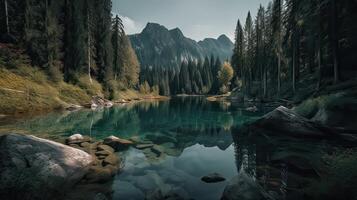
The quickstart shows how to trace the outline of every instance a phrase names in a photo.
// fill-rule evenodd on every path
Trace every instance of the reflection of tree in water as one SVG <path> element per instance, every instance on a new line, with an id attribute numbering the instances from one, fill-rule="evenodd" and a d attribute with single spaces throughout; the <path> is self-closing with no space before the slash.
<path id="1" fill-rule="evenodd" d="M 251 176 L 264 190 L 273 192 L 279 195 L 280 199 L 286 199 L 286 191 L 288 180 L 288 169 L 287 165 L 283 164 L 276 164 L 272 162 L 270 158 L 272 154 L 272 150 L 269 146 L 269 144 L 265 144 L 263 145 L 259 142 L 254 142 L 245 134 L 238 131 L 240 130 L 234 127 L 232 129 L 232 133 L 233 143 L 235 151 L 235 157 L 236 165 L 238 173 L 242 170 L 247 174 Z"/>

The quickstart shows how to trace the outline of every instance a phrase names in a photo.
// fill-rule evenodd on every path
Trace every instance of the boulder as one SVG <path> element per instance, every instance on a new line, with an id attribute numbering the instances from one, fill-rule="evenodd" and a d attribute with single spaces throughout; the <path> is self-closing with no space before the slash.
<path id="1" fill-rule="evenodd" d="M 103 142 L 103 144 L 107 145 L 111 147 L 116 151 L 125 149 L 134 144 L 133 143 L 133 142 L 129 140 L 123 139 L 114 136 L 110 136 L 106 138 L 105 138 Z"/>
<path id="2" fill-rule="evenodd" d="M 278 108 L 262 117 L 262 118 L 251 124 L 248 127 L 250 131 L 267 134 L 274 135 L 290 136 L 294 137 L 309 138 L 324 138 L 328 137 L 337 136 L 337 135 L 333 130 L 323 126 L 315 123 L 299 115 L 293 111 L 280 105 Z"/>
<path id="3" fill-rule="evenodd" d="M 86 136 L 84 136 L 80 134 L 76 134 L 69 136 L 66 140 L 66 144 L 70 145 L 72 144 L 76 144 L 80 145 L 82 143 L 87 142 L 91 142 L 91 138 Z"/>
<path id="4" fill-rule="evenodd" d="M 0 137 L 0 199 L 23 199 L 24 196 L 27 199 L 51 199 L 52 196 L 59 197 L 68 189 L 81 180 L 88 171 L 90 166 L 94 160 L 92 156 L 80 150 L 62 144 L 32 136 L 28 136 L 15 134 L 8 134 Z"/>
<path id="5" fill-rule="evenodd" d="M 231 180 L 225 188 L 222 196 L 221 200 L 259 200 L 274 199 L 261 188 L 252 177 L 249 176 L 241 169 L 240 173 Z"/>
<path id="6" fill-rule="evenodd" d="M 99 96 L 93 96 L 92 99 L 91 103 L 92 107 L 91 105 L 92 108 L 103 107 L 112 107 L 113 105 L 114 104 L 110 101 L 103 98 Z"/>
<path id="7" fill-rule="evenodd" d="M 227 180 L 220 174 L 216 173 L 212 173 L 212 174 L 207 175 L 201 178 L 202 181 L 208 183 L 214 183 L 221 182 Z"/>

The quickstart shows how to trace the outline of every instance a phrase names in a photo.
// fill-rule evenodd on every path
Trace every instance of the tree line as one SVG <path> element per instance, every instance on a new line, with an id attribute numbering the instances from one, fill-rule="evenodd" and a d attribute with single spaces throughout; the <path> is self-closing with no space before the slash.
<path id="1" fill-rule="evenodd" d="M 235 47 L 231 62 L 235 72 L 236 83 L 241 83 L 241 91 L 248 96 L 267 98 L 280 98 L 286 96 L 293 96 L 305 90 L 317 91 L 327 86 L 351 79 L 356 77 L 356 45 L 357 39 L 356 35 L 357 25 L 356 1 L 344 0 L 272 0 L 265 9 L 261 5 L 254 20 L 249 12 L 244 25 L 238 20 L 235 33 Z"/>
<path id="2" fill-rule="evenodd" d="M 46 71 L 53 81 L 59 81 L 63 80 L 69 82 L 76 83 L 82 75 L 88 76 L 90 83 L 94 79 L 100 82 L 104 87 L 108 97 L 113 98 L 113 91 L 124 88 L 129 88 L 137 86 L 139 79 L 140 66 L 135 53 L 131 46 L 130 42 L 124 31 L 122 20 L 116 15 L 113 19 L 112 12 L 112 4 L 111 0 L 77 0 L 73 1 L 67 0 L 1 0 L 0 13 L 0 34 L 2 42 L 6 42 L 13 43 L 26 50 L 31 59 L 32 65 L 39 67 Z"/>
<path id="3" fill-rule="evenodd" d="M 190 60 L 184 60 L 178 69 L 173 68 L 169 68 L 165 66 L 159 67 L 149 67 L 141 70 L 140 80 L 141 84 L 140 87 L 142 92 L 146 93 L 154 91 L 162 95 L 176 95 L 180 94 L 199 95 L 223 93 L 227 91 L 230 86 L 230 82 L 233 77 L 233 70 L 230 64 L 227 62 L 222 63 L 219 58 L 212 56 L 204 59 Z"/>

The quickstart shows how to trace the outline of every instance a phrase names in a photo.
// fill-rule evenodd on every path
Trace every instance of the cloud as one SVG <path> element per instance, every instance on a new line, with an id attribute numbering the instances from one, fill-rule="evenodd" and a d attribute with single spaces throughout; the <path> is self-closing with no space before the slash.
<path id="1" fill-rule="evenodd" d="M 133 34 L 141 32 L 143 28 L 143 25 L 135 21 L 129 17 L 118 14 L 121 19 L 122 19 L 124 27 L 124 29 L 127 35 L 128 34 Z"/>

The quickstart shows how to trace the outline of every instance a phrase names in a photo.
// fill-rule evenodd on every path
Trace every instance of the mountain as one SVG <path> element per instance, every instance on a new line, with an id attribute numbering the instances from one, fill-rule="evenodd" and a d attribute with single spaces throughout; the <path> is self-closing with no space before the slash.
<path id="1" fill-rule="evenodd" d="M 204 57 L 213 55 L 220 58 L 221 61 L 228 59 L 230 59 L 234 45 L 227 36 L 221 35 L 218 39 L 208 38 L 198 42 L 189 38 L 185 37 L 181 30 L 177 28 L 170 30 L 160 24 L 154 23 L 148 23 L 141 33 L 129 36 L 132 45 L 136 52 L 142 67 L 145 68 L 150 66 L 155 67 L 162 67 L 177 68 L 183 61 L 204 59 Z"/>

